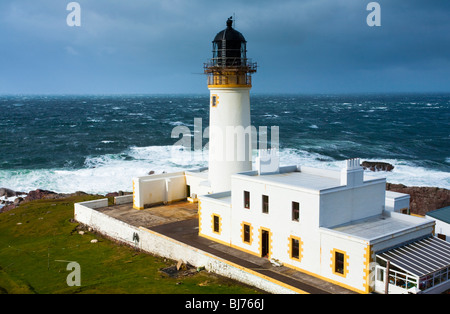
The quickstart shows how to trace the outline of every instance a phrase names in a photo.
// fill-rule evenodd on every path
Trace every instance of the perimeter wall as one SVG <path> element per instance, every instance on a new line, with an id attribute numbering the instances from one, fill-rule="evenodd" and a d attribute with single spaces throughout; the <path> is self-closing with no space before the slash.
<path id="1" fill-rule="evenodd" d="M 289 286 L 251 270 L 238 265 L 188 245 L 145 228 L 133 226 L 95 210 L 95 208 L 106 207 L 108 204 L 107 198 L 102 200 L 92 201 L 75 204 L 74 213 L 75 220 L 81 223 L 92 227 L 95 231 L 146 252 L 170 259 L 175 260 L 180 260 L 196 267 L 205 267 L 205 270 L 239 281 L 270 293 L 279 294 L 306 293 L 294 287 Z M 140 240 L 135 241 L 136 237 Z"/>

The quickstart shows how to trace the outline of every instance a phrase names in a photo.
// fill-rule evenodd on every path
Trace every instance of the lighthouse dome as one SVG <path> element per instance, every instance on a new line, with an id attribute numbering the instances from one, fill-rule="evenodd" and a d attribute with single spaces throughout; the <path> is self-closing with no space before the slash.
<path id="1" fill-rule="evenodd" d="M 241 66 L 242 64 L 246 64 L 246 41 L 243 35 L 232 27 L 233 21 L 231 16 L 227 21 L 227 28 L 217 34 L 214 39 L 213 44 L 213 59 L 215 64 L 221 66 Z"/>
<path id="2" fill-rule="evenodd" d="M 232 27 L 233 21 L 231 17 L 227 20 L 227 28 L 218 33 L 215 37 L 213 42 L 220 42 L 224 40 L 229 41 L 231 41 L 246 42 L 246 41 L 243 35 Z"/>

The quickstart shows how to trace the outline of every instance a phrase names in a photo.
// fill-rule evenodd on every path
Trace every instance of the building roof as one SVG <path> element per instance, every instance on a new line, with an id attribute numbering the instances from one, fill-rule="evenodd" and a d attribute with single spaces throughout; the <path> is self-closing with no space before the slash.
<path id="1" fill-rule="evenodd" d="M 329 229 L 343 233 L 350 236 L 361 238 L 367 240 L 373 240 L 387 235 L 394 234 L 400 231 L 416 227 L 420 224 L 427 221 L 426 219 L 408 216 L 400 214 L 397 215 L 393 214 L 380 214 L 382 215 L 373 216 L 359 220 L 352 221 L 347 223 L 329 228 Z"/>
<path id="2" fill-rule="evenodd" d="M 446 206 L 448 207 L 441 208 L 433 211 L 428 212 L 426 215 L 431 217 L 442 221 L 450 224 L 450 206 Z"/>
<path id="3" fill-rule="evenodd" d="M 450 267 L 450 243 L 442 240 L 432 236 L 421 240 L 417 241 L 395 248 L 376 255 L 387 261 L 388 260 L 395 266 L 415 275 L 420 277 L 425 276 L 446 267 Z"/>
<path id="4" fill-rule="evenodd" d="M 254 170 L 255 171 L 242 172 L 231 176 L 250 181 L 260 182 L 279 186 L 292 189 L 297 189 L 312 192 L 320 192 L 337 188 L 347 188 L 346 185 L 341 183 L 340 171 L 333 170 L 291 165 L 292 166 L 284 166 L 279 168 L 279 172 L 275 173 L 270 173 L 258 174 L 258 171 Z M 380 179 L 369 176 L 363 180 L 364 184 L 371 182 L 381 182 L 385 180 L 384 178 Z"/>
<path id="5" fill-rule="evenodd" d="M 340 186 L 340 179 L 325 176 L 302 172 L 289 172 L 291 173 L 268 174 L 262 175 L 258 177 L 261 181 L 266 181 L 272 183 L 278 184 L 289 185 L 295 187 L 304 188 L 314 190 L 321 190 Z"/>

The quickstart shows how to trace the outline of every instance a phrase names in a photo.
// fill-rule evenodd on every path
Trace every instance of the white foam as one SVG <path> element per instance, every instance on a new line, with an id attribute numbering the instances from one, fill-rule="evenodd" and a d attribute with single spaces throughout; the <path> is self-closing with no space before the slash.
<path id="1" fill-rule="evenodd" d="M 385 177 L 388 183 L 403 184 L 407 186 L 417 186 L 438 187 L 448 189 L 450 189 L 450 173 L 421 167 L 409 162 L 393 159 L 386 159 L 384 160 L 376 160 L 389 163 L 394 165 L 394 169 L 388 172 L 382 171 L 374 172 L 367 170 L 373 176 L 382 178 Z M 361 160 L 374 161 L 374 160 L 366 159 Z"/>
<path id="2" fill-rule="evenodd" d="M 208 151 L 189 151 L 180 146 L 170 146 L 131 147 L 120 154 L 108 154 L 100 156 L 93 156 L 86 159 L 84 165 L 81 169 L 45 169 L 12 171 L 0 170 L 0 187 L 6 187 L 16 191 L 22 191 L 26 192 L 40 188 L 54 191 L 58 193 L 72 193 L 76 191 L 83 191 L 89 193 L 104 194 L 120 190 L 127 191 L 132 191 L 132 178 L 146 175 L 151 171 L 157 173 L 178 171 L 208 166 Z M 366 174 L 376 177 L 385 177 L 388 182 L 404 184 L 408 186 L 433 186 L 450 189 L 450 173 L 419 167 L 410 162 L 390 159 L 377 159 L 376 161 L 388 162 L 396 166 L 392 172 L 372 172 L 367 169 Z M 297 149 L 280 149 L 280 165 L 300 165 L 338 170 L 344 166 L 344 161 L 338 161 L 328 156 Z M 363 160 L 372 161 L 362 156 L 353 156 L 359 157 Z M 253 157 L 258 153 L 254 151 Z"/>

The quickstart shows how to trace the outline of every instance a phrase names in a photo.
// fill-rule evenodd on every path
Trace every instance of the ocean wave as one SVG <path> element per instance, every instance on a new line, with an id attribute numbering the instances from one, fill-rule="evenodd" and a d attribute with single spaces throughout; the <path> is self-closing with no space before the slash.
<path id="1" fill-rule="evenodd" d="M 54 191 L 58 193 L 72 193 L 78 191 L 97 194 L 104 194 L 120 190 L 127 191 L 132 191 L 132 181 L 134 177 L 147 175 L 151 170 L 156 173 L 171 172 L 208 166 L 208 149 L 191 151 L 181 146 L 169 146 L 130 147 L 119 154 L 109 154 L 87 157 L 82 168 L 76 169 L 70 168 L 54 169 L 18 170 L 0 170 L 0 187 L 6 187 L 18 191 L 26 192 L 40 188 Z M 367 177 L 386 178 L 387 182 L 404 184 L 408 186 L 433 186 L 450 189 L 450 173 L 418 166 L 413 163 L 397 159 L 366 159 L 362 156 L 360 160 L 389 162 L 395 166 L 392 172 L 378 172 L 364 171 Z M 344 165 L 344 161 L 335 159 L 326 155 L 299 149 L 286 148 L 279 151 L 281 165 L 301 165 L 324 169 L 340 170 Z M 255 149 L 252 156 L 256 157 L 257 153 Z"/>

